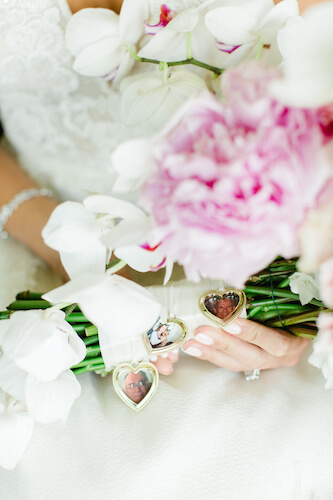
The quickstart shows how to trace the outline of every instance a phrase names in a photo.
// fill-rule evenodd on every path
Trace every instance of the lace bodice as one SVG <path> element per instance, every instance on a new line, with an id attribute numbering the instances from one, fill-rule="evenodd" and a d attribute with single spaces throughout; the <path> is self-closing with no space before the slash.
<path id="1" fill-rule="evenodd" d="M 147 125 L 128 129 L 118 120 L 119 92 L 102 79 L 83 77 L 72 71 L 73 58 L 65 46 L 65 30 L 71 14 L 66 0 L 0 0 L 0 104 L 1 116 L 7 137 L 17 153 L 22 164 L 39 183 L 54 188 L 60 198 L 79 199 L 82 195 L 82 189 L 101 192 L 109 192 L 113 181 L 112 175 L 106 174 L 110 161 L 110 153 L 119 142 L 131 137 L 151 133 L 152 129 Z M 204 0 L 172 0 L 167 3 L 172 9 L 179 11 L 187 7 L 197 5 Z M 157 18 L 161 2 L 157 0 L 148 0 L 151 16 Z"/>

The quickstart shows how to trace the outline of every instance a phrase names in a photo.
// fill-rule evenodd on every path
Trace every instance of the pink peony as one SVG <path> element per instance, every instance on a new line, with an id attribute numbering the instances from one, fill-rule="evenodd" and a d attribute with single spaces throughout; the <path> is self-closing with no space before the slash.
<path id="1" fill-rule="evenodd" d="M 223 279 L 235 286 L 242 286 L 248 277 L 263 268 L 279 255 L 289 258 L 298 255 L 297 231 L 309 209 L 315 207 L 318 195 L 327 177 L 328 168 L 321 154 L 323 137 L 316 110 L 289 109 L 268 96 L 267 89 L 271 80 L 277 76 L 275 71 L 267 71 L 256 62 L 225 71 L 223 79 L 223 92 L 228 102 L 222 104 L 209 94 L 203 94 L 187 101 L 174 118 L 152 142 L 153 171 L 142 190 L 141 203 L 152 215 L 156 224 L 150 244 L 161 243 L 161 248 L 169 258 L 183 265 L 187 278 L 196 281 L 202 278 Z"/>

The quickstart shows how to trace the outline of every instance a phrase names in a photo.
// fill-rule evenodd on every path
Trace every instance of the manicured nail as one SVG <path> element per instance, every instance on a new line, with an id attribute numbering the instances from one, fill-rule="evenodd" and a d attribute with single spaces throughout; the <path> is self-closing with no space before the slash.
<path id="1" fill-rule="evenodd" d="M 184 352 L 189 355 L 197 357 L 199 357 L 203 354 L 202 353 L 198 348 L 191 346 L 186 349 L 184 349 Z"/>
<path id="2" fill-rule="evenodd" d="M 239 324 L 235 323 L 232 323 L 228 325 L 223 327 L 223 331 L 224 330 L 229 333 L 234 334 L 240 334 L 242 330 L 242 329 Z"/>
<path id="3" fill-rule="evenodd" d="M 204 333 L 200 332 L 195 336 L 195 340 L 205 345 L 212 345 L 214 342 L 213 338 L 210 336 Z"/>

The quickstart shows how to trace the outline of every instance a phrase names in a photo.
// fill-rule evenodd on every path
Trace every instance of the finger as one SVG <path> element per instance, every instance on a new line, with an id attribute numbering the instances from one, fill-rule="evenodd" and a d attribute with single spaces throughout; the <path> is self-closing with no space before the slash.
<path id="1" fill-rule="evenodd" d="M 173 351 L 168 354 L 168 359 L 172 362 L 170 363 L 174 363 L 177 362 L 179 358 L 179 354 L 177 350 L 177 352 Z"/>
<path id="2" fill-rule="evenodd" d="M 168 375 L 172 373 L 173 371 L 173 365 L 169 358 L 163 358 L 160 356 L 159 355 L 157 361 L 153 363 L 156 367 L 159 373 L 164 375 Z"/>
<path id="3" fill-rule="evenodd" d="M 216 327 L 206 325 L 197 329 L 194 339 L 185 344 L 183 348 L 187 354 L 193 355 L 209 361 L 220 366 L 230 369 L 234 371 L 255 369 L 256 368 L 264 369 L 274 367 L 280 364 L 280 360 L 273 359 L 273 356 L 257 346 L 251 344 L 233 336 Z M 232 363 L 232 368 L 229 368 L 232 359 L 236 363 Z M 224 355 L 227 355 L 229 359 L 225 359 Z M 228 366 L 224 363 L 228 361 Z M 196 351 L 200 350 L 200 354 Z M 187 350 L 190 346 L 190 351 Z"/>
<path id="4" fill-rule="evenodd" d="M 255 345 L 274 356 L 281 357 L 288 356 L 307 345 L 307 339 L 301 338 L 279 329 L 274 329 L 250 320 L 239 318 L 232 323 L 222 329 L 228 333 L 234 335 L 238 338 Z"/>
<path id="5" fill-rule="evenodd" d="M 238 372 L 244 370 L 243 366 L 237 360 L 233 358 L 221 351 L 210 346 L 203 345 L 193 339 L 194 340 L 190 340 L 183 345 L 183 351 L 187 354 L 201 359 L 234 372 Z"/>

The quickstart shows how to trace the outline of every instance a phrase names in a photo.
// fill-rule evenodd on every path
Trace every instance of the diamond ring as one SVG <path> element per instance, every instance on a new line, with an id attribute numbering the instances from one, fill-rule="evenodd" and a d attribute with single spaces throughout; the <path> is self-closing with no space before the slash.
<path id="1" fill-rule="evenodd" d="M 259 379 L 260 373 L 260 369 L 255 369 L 251 371 L 246 371 L 244 372 L 245 378 L 246 381 L 250 381 Z"/>

